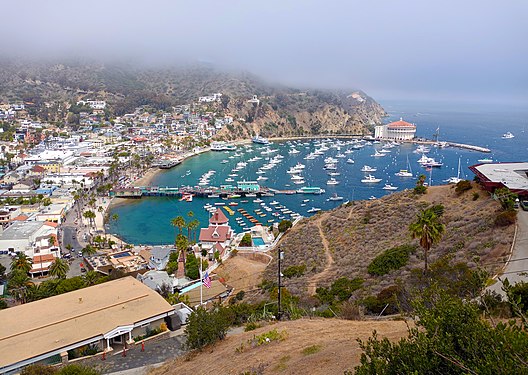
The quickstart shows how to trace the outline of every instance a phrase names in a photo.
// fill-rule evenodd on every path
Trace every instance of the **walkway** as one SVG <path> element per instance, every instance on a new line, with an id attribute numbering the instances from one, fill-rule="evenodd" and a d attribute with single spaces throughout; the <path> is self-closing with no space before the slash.
<path id="1" fill-rule="evenodd" d="M 185 353 L 183 346 L 185 340 L 185 336 L 180 335 L 171 337 L 158 340 L 145 342 L 145 351 L 141 353 L 141 345 L 136 345 L 128 350 L 126 357 L 122 357 L 122 351 L 109 354 L 104 361 L 98 356 L 88 359 L 82 363 L 98 369 L 104 374 L 119 372 L 134 369 L 139 369 L 136 371 L 129 371 L 135 374 L 144 373 L 143 370 L 151 366 L 154 366 L 181 355 Z"/>
<path id="2" fill-rule="evenodd" d="M 321 224 L 322 220 L 328 218 L 328 213 L 324 213 L 319 215 L 315 222 L 316 226 L 317 226 L 319 231 L 319 235 L 323 244 L 324 249 L 326 258 L 326 264 L 324 269 L 319 273 L 318 273 L 311 278 L 308 284 L 308 295 L 314 295 L 316 292 L 317 285 L 322 281 L 328 277 L 330 270 L 333 266 L 334 262 L 331 252 L 329 248 L 329 243 L 327 239 L 324 234 Z"/>
<path id="3" fill-rule="evenodd" d="M 502 275 L 499 276 L 500 279 L 508 279 L 511 285 L 521 281 L 528 282 L 528 212 L 521 210 L 519 210 L 517 217 L 517 232 L 514 244 L 511 258 L 507 264 Z M 506 295 L 502 289 L 502 283 L 500 280 L 494 284 L 487 288 L 504 296 Z"/>

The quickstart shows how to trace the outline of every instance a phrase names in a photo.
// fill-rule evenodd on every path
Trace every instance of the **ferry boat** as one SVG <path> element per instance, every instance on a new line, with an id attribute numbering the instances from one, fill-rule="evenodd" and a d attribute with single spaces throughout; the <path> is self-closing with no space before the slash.
<path id="1" fill-rule="evenodd" d="M 252 138 L 252 142 L 257 144 L 261 144 L 266 145 L 270 144 L 269 140 L 267 138 L 261 137 L 258 135 L 256 135 L 256 136 Z"/>
<path id="2" fill-rule="evenodd" d="M 504 139 L 509 139 L 514 138 L 514 135 L 510 132 L 506 132 L 508 133 L 503 134 L 501 138 Z"/>
<path id="3" fill-rule="evenodd" d="M 372 175 L 368 174 L 370 175 L 365 176 L 365 178 L 361 179 L 361 182 L 364 183 L 377 183 L 381 182 L 382 179 L 378 178 L 376 178 Z"/>
<path id="4" fill-rule="evenodd" d="M 303 187 L 299 189 L 298 188 L 297 193 L 304 194 L 313 194 L 318 195 L 326 192 L 325 191 L 325 190 L 321 188 L 317 187 Z"/>

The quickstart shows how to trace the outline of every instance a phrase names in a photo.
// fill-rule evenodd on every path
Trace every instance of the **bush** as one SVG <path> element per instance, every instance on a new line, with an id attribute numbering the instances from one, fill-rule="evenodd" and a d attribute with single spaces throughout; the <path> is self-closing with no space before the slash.
<path id="1" fill-rule="evenodd" d="M 427 187 L 422 185 L 417 185 L 419 186 L 415 186 L 415 188 L 413 190 L 416 195 L 421 195 L 426 194 L 427 190 Z"/>
<path id="2" fill-rule="evenodd" d="M 455 192 L 460 195 L 461 194 L 465 191 L 470 190 L 472 187 L 471 182 L 468 180 L 462 180 L 457 183 L 455 188 Z"/>
<path id="3" fill-rule="evenodd" d="M 345 277 L 342 277 L 333 282 L 330 288 L 320 287 L 316 289 L 316 293 L 317 297 L 322 303 L 333 304 L 336 302 L 342 302 L 348 300 L 354 291 L 360 289 L 364 281 L 361 278 L 349 279 Z"/>
<path id="4" fill-rule="evenodd" d="M 285 232 L 292 227 L 292 222 L 289 220 L 283 220 L 279 223 L 278 228 L 280 233 L 284 233 Z"/>
<path id="5" fill-rule="evenodd" d="M 400 293 L 399 287 L 395 286 L 390 286 L 379 293 L 375 296 L 370 296 L 364 299 L 362 303 L 369 312 L 377 315 L 382 313 L 386 315 L 394 314 L 398 312 L 398 296 Z"/>
<path id="6" fill-rule="evenodd" d="M 400 268 L 407 264 L 410 254 L 416 250 L 416 246 L 406 244 L 386 250 L 375 258 L 373 260 L 369 265 L 367 269 L 368 273 L 372 275 L 382 276 L 392 271 Z"/>
<path id="7" fill-rule="evenodd" d="M 185 264 L 185 275 L 191 279 L 194 280 L 198 279 L 200 277 L 199 272 L 199 262 L 194 253 L 190 253 L 187 257 Z"/>
<path id="8" fill-rule="evenodd" d="M 474 201 L 478 200 L 480 196 L 478 192 L 474 192 L 473 195 L 472 200 Z"/>
<path id="9" fill-rule="evenodd" d="M 291 266 L 286 268 L 283 272 L 284 277 L 289 278 L 298 277 L 303 276 L 306 270 L 306 265 L 304 264 L 300 264 L 302 265 L 297 265 Z"/>
<path id="10" fill-rule="evenodd" d="M 524 313 L 528 312 L 528 283 L 521 281 L 511 286 L 509 290 L 511 298 L 513 298 L 519 305 Z"/>
<path id="11" fill-rule="evenodd" d="M 494 224 L 499 227 L 508 226 L 515 223 L 516 219 L 517 212 L 513 209 L 509 209 L 507 210 L 502 212 L 497 215 L 494 221 Z"/>
<path id="12" fill-rule="evenodd" d="M 206 346 L 214 343 L 225 338 L 227 331 L 231 324 L 229 313 L 227 309 L 222 307 L 219 307 L 210 312 L 199 306 L 189 317 L 185 331 L 187 338 L 186 346 L 190 349 L 201 349 Z"/>
<path id="13" fill-rule="evenodd" d="M 362 317 L 362 313 L 360 307 L 356 304 L 348 301 L 343 303 L 340 307 L 340 314 L 339 314 L 342 319 L 351 320 L 360 320 Z"/>
<path id="14" fill-rule="evenodd" d="M 239 246 L 244 247 L 251 247 L 252 245 L 252 240 L 251 235 L 250 233 L 246 233 L 243 237 L 239 244 Z"/>
<path id="15" fill-rule="evenodd" d="M 245 327 L 244 331 L 246 332 L 254 330 L 261 327 L 260 324 L 259 324 L 255 322 L 249 322 Z"/>

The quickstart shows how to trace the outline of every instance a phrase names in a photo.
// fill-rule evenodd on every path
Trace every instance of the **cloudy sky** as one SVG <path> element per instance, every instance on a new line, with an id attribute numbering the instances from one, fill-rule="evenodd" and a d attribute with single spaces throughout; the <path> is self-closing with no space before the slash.
<path id="1" fill-rule="evenodd" d="M 375 96 L 387 98 L 402 96 L 417 97 L 482 97 L 492 95 L 498 98 L 528 99 L 528 1 L 449 0 L 437 1 L 376 0 L 362 1 L 267 0 L 263 1 L 199 0 L 180 1 L 174 0 L 93 0 L 89 1 L 57 0 L 3 0 L 0 28 L 1 56 L 70 57 L 85 56 L 98 59 L 112 59 L 169 65 L 184 61 L 206 61 L 222 67 L 248 70 L 271 80 L 299 86 L 329 88 L 361 88 Z"/>

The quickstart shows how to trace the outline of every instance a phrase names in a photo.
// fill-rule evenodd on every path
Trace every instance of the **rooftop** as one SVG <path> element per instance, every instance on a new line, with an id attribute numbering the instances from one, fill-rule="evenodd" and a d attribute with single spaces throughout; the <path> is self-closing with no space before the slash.
<path id="1" fill-rule="evenodd" d="M 30 222 L 26 221 L 14 221 L 13 224 L 6 229 L 4 231 L 0 236 L 0 240 L 12 240 L 27 239 L 44 225 L 44 222 L 34 221 Z"/>
<path id="2" fill-rule="evenodd" d="M 160 295 L 132 277 L 125 277 L 120 279 L 56 296 L 6 309 L 0 311 L 0 354 L 0 368 L 89 339 L 99 337 L 119 326 L 134 324 L 157 315 L 169 312 L 173 309 Z"/>
<path id="3" fill-rule="evenodd" d="M 518 162 L 516 163 L 489 163 L 471 166 L 470 169 L 477 171 L 491 182 L 500 183 L 511 190 L 524 190 L 528 191 L 528 162 Z"/>

